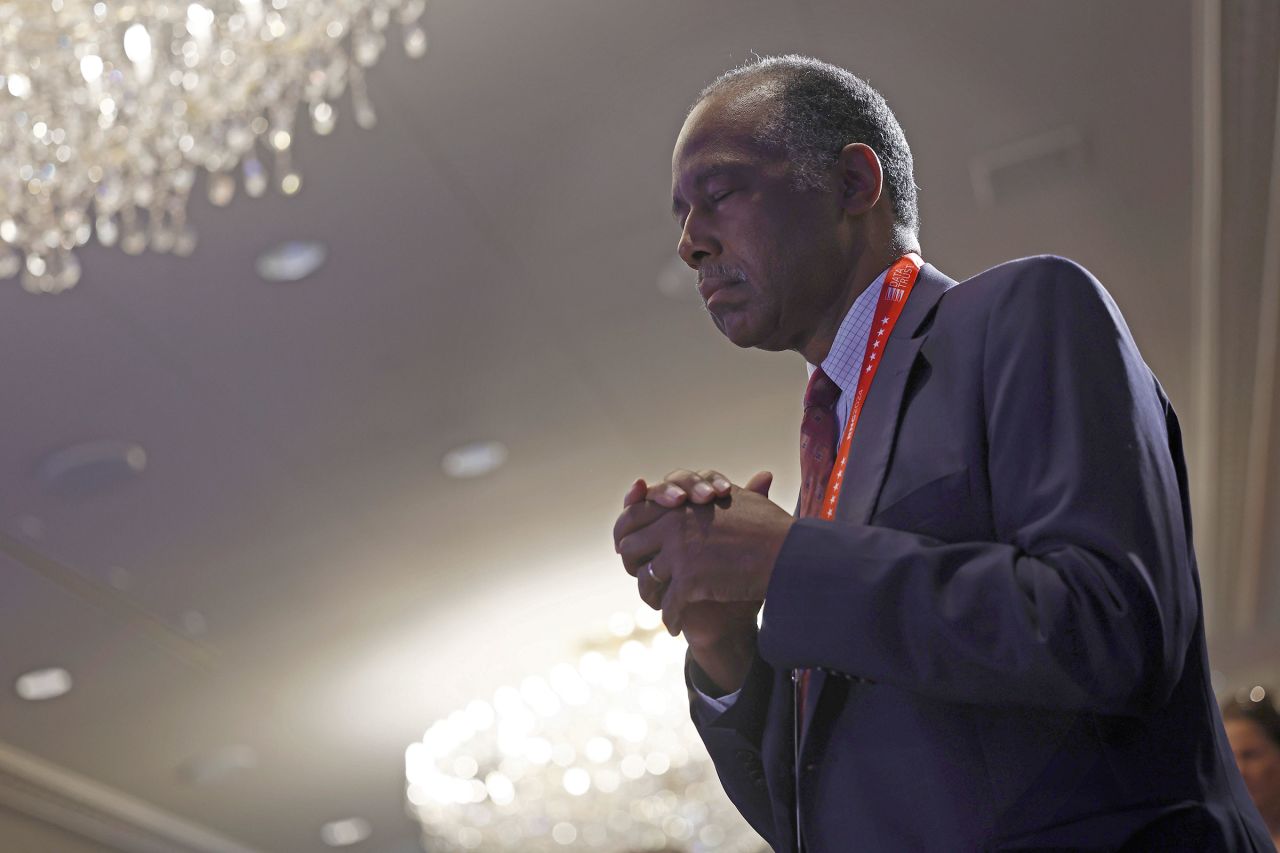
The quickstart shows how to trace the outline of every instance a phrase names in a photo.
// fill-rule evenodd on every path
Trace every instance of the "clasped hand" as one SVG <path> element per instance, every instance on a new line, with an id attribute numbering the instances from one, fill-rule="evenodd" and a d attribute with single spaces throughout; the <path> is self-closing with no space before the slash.
<path id="1" fill-rule="evenodd" d="M 614 527 L 615 546 L 628 573 L 637 579 L 640 596 L 650 607 L 662 610 L 664 624 L 673 636 L 683 631 L 691 646 L 713 645 L 725 639 L 725 634 L 749 624 L 752 631 L 776 561 L 793 519 L 787 512 L 766 498 L 773 476 L 766 471 L 754 476 L 744 489 L 734 485 L 717 472 L 676 470 L 655 486 L 638 479 L 624 497 L 624 509 Z"/>

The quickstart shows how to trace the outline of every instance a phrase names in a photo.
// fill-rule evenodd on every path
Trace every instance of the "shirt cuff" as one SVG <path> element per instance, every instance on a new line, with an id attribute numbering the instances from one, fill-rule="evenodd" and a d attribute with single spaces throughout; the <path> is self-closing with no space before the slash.
<path id="1" fill-rule="evenodd" d="M 722 714 L 734 705 L 741 691 L 741 689 L 720 697 L 711 697 L 704 693 L 695 685 L 693 689 L 696 696 L 704 706 L 717 714 Z"/>

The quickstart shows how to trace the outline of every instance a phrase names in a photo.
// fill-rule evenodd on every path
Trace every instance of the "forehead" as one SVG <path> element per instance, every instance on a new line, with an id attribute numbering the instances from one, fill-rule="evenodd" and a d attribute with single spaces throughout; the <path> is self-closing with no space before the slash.
<path id="1" fill-rule="evenodd" d="M 1251 719 L 1235 717 L 1224 720 L 1224 726 L 1229 732 L 1233 740 L 1241 744 L 1247 744 L 1253 746 L 1260 745 L 1267 739 L 1261 727 Z"/>
<path id="2" fill-rule="evenodd" d="M 768 93 L 756 91 L 714 94 L 698 103 L 688 116 L 677 138 L 672 157 L 673 185 L 684 179 L 695 179 L 706 170 L 735 165 L 762 165 L 779 160 L 779 153 L 765 146 L 760 140 L 762 125 L 768 115 L 770 104 Z"/>

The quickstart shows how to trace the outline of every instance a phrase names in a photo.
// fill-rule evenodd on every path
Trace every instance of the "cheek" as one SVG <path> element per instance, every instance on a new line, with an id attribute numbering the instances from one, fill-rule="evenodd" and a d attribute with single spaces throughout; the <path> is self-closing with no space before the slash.
<path id="1" fill-rule="evenodd" d="M 755 336 L 770 337 L 783 324 L 784 314 L 777 293 L 769 284 L 762 282 L 754 291 L 751 299 L 743 313 L 740 321 L 749 326 Z"/>
<path id="2" fill-rule="evenodd" d="M 779 247 L 769 246 L 767 250 L 758 252 L 755 259 L 755 269 L 759 271 L 753 284 L 756 300 L 762 305 L 779 306 L 785 303 L 788 294 L 797 290 L 799 276 L 795 262 L 784 246 Z"/>

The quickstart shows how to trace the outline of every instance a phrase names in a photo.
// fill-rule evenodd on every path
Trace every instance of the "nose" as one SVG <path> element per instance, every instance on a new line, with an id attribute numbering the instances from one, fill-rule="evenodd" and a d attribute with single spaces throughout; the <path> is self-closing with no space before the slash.
<path id="1" fill-rule="evenodd" d="M 706 220 L 695 209 L 686 216 L 676 251 L 686 264 L 696 270 L 705 259 L 720 254 L 720 245 Z"/>

